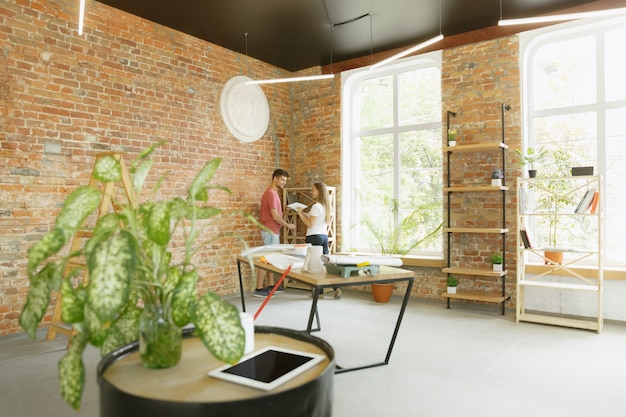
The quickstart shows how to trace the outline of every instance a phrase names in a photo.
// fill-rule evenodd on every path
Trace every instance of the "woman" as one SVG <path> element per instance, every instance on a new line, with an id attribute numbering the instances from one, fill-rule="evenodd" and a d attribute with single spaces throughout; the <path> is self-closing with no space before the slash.
<path id="1" fill-rule="evenodd" d="M 305 213 L 302 208 L 298 209 L 298 215 L 307 228 L 305 242 L 314 245 L 323 247 L 323 254 L 329 254 L 328 227 L 330 220 L 331 207 L 329 205 L 329 195 L 326 185 L 322 182 L 316 182 L 311 189 L 311 194 L 315 202 L 311 207 L 308 213 Z M 334 288 L 334 298 L 341 298 L 342 293 L 340 288 Z"/>

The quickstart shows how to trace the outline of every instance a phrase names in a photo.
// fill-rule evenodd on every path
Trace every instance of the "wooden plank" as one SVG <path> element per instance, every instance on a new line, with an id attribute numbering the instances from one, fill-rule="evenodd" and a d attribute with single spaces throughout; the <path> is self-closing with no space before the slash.
<path id="1" fill-rule="evenodd" d="M 486 292 L 463 291 L 457 290 L 457 293 L 451 294 L 446 292 L 442 294 L 443 297 L 453 299 L 457 299 L 477 301 L 493 303 L 501 303 L 507 300 L 510 297 L 500 295 L 485 293 Z"/>
<path id="2" fill-rule="evenodd" d="M 521 321 L 545 324 L 561 326 L 577 328 L 588 330 L 600 331 L 597 321 L 593 321 L 589 320 L 555 316 L 530 313 L 523 313 L 518 316 L 518 320 Z"/>
<path id="3" fill-rule="evenodd" d="M 444 192 L 485 192 L 500 191 L 504 191 L 509 190 L 509 187 L 505 186 L 478 185 L 480 186 L 461 186 L 445 187 L 443 188 Z"/>
<path id="4" fill-rule="evenodd" d="M 445 146 L 444 151 L 448 152 L 457 153 L 474 152 L 489 151 L 501 149 L 509 149 L 509 146 L 501 142 L 494 142 L 492 143 L 484 143 L 464 145 L 458 145 L 453 147 Z"/>
<path id="5" fill-rule="evenodd" d="M 453 233 L 478 233 L 495 234 L 499 234 L 508 233 L 509 229 L 507 228 L 483 228 L 461 227 L 452 227 L 448 228 L 444 228 L 443 231 L 446 233 L 450 232 Z"/>
<path id="6" fill-rule="evenodd" d="M 502 272 L 484 269 L 469 268 L 457 267 L 449 267 L 447 268 L 443 268 L 442 271 L 444 273 L 449 273 L 463 275 L 485 276 L 498 277 L 506 275 L 508 271 L 502 271 Z"/>
<path id="7" fill-rule="evenodd" d="M 533 287 L 550 288 L 561 289 L 578 290 L 591 291 L 595 292 L 599 291 L 599 287 L 594 285 L 587 285 L 571 283 L 552 282 L 538 281 L 524 280 L 520 280 L 519 283 L 520 286 Z"/>

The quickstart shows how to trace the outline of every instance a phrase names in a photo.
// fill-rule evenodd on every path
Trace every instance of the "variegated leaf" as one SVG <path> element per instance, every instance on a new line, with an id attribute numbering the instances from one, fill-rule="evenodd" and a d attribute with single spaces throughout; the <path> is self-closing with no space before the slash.
<path id="1" fill-rule="evenodd" d="M 87 288 L 87 301 L 101 321 L 106 322 L 114 320 L 119 310 L 125 305 L 128 298 L 132 277 L 134 273 L 137 259 L 135 245 L 132 237 L 128 231 L 122 231 L 110 239 L 102 242 L 95 247 L 88 257 L 89 281 Z"/>
<path id="2" fill-rule="evenodd" d="M 98 220 L 94 228 L 92 237 L 85 243 L 84 252 L 88 255 L 98 243 L 109 238 L 120 228 L 120 215 L 117 213 L 107 213 Z"/>
<path id="3" fill-rule="evenodd" d="M 182 275 L 181 269 L 177 267 L 171 267 L 167 269 L 166 277 L 162 284 L 163 289 L 163 293 L 169 293 L 173 291 L 176 286 L 177 286 Z"/>
<path id="4" fill-rule="evenodd" d="M 87 336 L 80 332 L 73 337 L 71 346 L 69 350 L 62 359 L 58 362 L 58 371 L 61 395 L 68 404 L 76 410 L 79 410 L 85 381 L 85 367 L 82 358 L 82 353 L 86 344 Z"/>
<path id="5" fill-rule="evenodd" d="M 239 311 L 234 305 L 224 301 L 217 295 L 213 293 L 206 293 L 197 302 L 192 305 L 192 320 L 195 325 L 197 333 L 205 345 L 216 358 L 224 362 L 234 364 L 242 357 L 244 351 L 245 341 L 245 334 L 241 324 Z"/>
<path id="6" fill-rule="evenodd" d="M 222 210 L 214 207 L 206 206 L 204 207 L 198 207 L 194 210 L 196 210 L 195 215 L 197 219 L 208 219 L 218 215 L 222 212 Z"/>
<path id="7" fill-rule="evenodd" d="M 120 181 L 122 177 L 121 170 L 121 164 L 116 158 L 111 155 L 107 155 L 97 159 L 94 167 L 93 176 L 100 181 L 105 182 L 115 182 Z"/>
<path id="8" fill-rule="evenodd" d="M 90 186 L 81 186 L 71 193 L 64 202 L 63 206 L 55 221 L 55 227 L 62 229 L 70 236 L 66 236 L 66 240 L 79 228 L 84 221 L 98 206 L 101 200 L 101 194 L 99 190 Z"/>
<path id="9" fill-rule="evenodd" d="M 133 178 L 133 184 L 136 194 L 140 194 L 148 174 L 154 162 L 153 160 L 144 160 L 136 169 Z"/>
<path id="10" fill-rule="evenodd" d="M 148 237 L 159 245 L 166 245 L 170 239 L 170 205 L 169 201 L 160 201 L 154 205 L 150 211 L 147 222 L 148 230 Z"/>
<path id="11" fill-rule="evenodd" d="M 188 194 L 191 200 L 206 202 L 208 199 L 207 185 L 217 170 L 221 162 L 221 158 L 214 158 L 205 164 L 194 179 L 189 187 Z"/>
<path id="12" fill-rule="evenodd" d="M 185 326 L 187 324 L 191 321 L 190 312 L 190 305 L 195 299 L 196 289 L 196 285 L 198 277 L 196 270 L 183 273 L 173 293 L 171 302 L 172 310 L 172 318 L 175 324 L 179 327 Z"/>
<path id="13" fill-rule="evenodd" d="M 111 324 L 110 322 L 102 322 L 95 312 L 91 309 L 89 305 L 85 305 L 84 312 L 84 323 L 88 331 L 89 337 L 89 341 L 92 345 L 97 346 L 101 346 L 104 342 L 108 335 Z"/>
<path id="14" fill-rule="evenodd" d="M 102 357 L 120 347 L 135 341 L 138 340 L 139 317 L 142 310 L 135 307 L 129 307 L 129 309 L 114 323 L 109 331 L 106 339 L 100 349 Z"/>
<path id="15" fill-rule="evenodd" d="M 188 206 L 186 201 L 180 198 L 175 198 L 171 200 L 170 206 L 171 212 L 170 216 L 172 221 L 176 221 L 181 219 L 187 217 L 187 212 Z"/>
<path id="16" fill-rule="evenodd" d="M 28 270 L 29 276 L 34 273 L 40 264 L 46 259 L 52 255 L 56 254 L 61 249 L 62 249 L 67 241 L 67 235 L 60 229 L 55 228 L 46 234 L 38 241 L 28 249 Z"/>
<path id="17" fill-rule="evenodd" d="M 84 307 L 86 295 L 83 287 L 75 289 L 72 286 L 70 279 L 64 279 L 61 287 L 62 307 L 62 321 L 68 323 L 75 323 L 82 322 L 84 317 Z"/>
<path id="18" fill-rule="evenodd" d="M 29 336 L 34 339 L 36 336 L 37 327 L 44 315 L 50 302 L 50 281 L 54 279 L 51 277 L 55 274 L 57 265 L 49 263 L 38 273 L 30 276 L 30 286 L 26 301 L 19 318 L 19 323 Z"/>

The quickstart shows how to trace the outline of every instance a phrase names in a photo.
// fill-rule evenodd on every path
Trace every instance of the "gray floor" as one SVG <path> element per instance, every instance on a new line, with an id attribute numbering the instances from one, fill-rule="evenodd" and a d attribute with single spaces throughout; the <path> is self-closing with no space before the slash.
<path id="1" fill-rule="evenodd" d="M 534 324 L 515 323 L 512 311 L 502 316 L 495 306 L 481 307 L 454 304 L 451 310 L 445 309 L 444 303 L 413 299 L 409 304 L 389 365 L 336 375 L 334 382 L 334 417 L 399 416 L 455 416 L 498 417 L 531 416 L 606 417 L 626 415 L 626 324 L 606 323 L 602 334 L 579 330 Z M 4 417 L 40 416 L 55 417 L 78 415 L 98 416 L 98 398 L 94 372 L 99 354 L 91 348 L 86 357 L 87 383 L 82 410 L 76 414 L 59 397 L 56 378 L 56 363 L 64 353 L 66 340 L 62 335 L 52 342 L 45 342 L 43 330 L 35 342 L 19 334 L 0 338 L 0 414 Z M 368 293 L 345 292 L 341 300 L 323 299 L 319 305 L 323 331 L 313 334 L 328 341 L 335 348 L 337 364 L 347 367 L 383 361 L 401 301 L 395 296 L 389 304 L 376 304 Z M 305 327 L 310 300 L 306 291 L 290 289 L 273 298 L 256 319 L 258 324 L 300 329 Z M 255 312 L 263 300 L 248 296 L 247 300 L 248 312 Z M 238 299 L 233 297 L 232 302 L 238 305 Z"/>

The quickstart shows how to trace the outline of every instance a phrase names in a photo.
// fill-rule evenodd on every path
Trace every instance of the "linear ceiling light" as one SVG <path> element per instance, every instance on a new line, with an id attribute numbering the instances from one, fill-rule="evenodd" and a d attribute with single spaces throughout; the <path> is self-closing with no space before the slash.
<path id="1" fill-rule="evenodd" d="M 440 0 L 439 3 L 439 35 L 436 36 L 426 41 L 409 48 L 383 60 L 371 66 L 370 69 L 375 69 L 382 66 L 415 52 L 442 40 L 444 37 L 442 33 L 442 1 Z M 372 30 L 370 25 L 370 39 L 372 36 Z M 371 45 L 371 38 L 370 43 Z"/>
<path id="2" fill-rule="evenodd" d="M 371 66 L 370 69 L 374 69 L 382 66 L 388 64 L 388 63 L 403 57 L 426 47 L 435 43 L 443 39 L 445 37 L 441 34 L 440 34 L 426 41 L 416 45 L 399 53 L 385 59 Z"/>
<path id="3" fill-rule="evenodd" d="M 531 17 L 527 18 L 505 19 L 500 19 L 498 23 L 499 26 L 519 25 L 526 24 L 543 23 L 563 21 L 580 19 L 584 18 L 603 17 L 617 15 L 626 13 L 626 8 L 617 8 L 613 9 L 603 10 L 584 12 L 563 14 Z"/>
<path id="4" fill-rule="evenodd" d="M 282 83 L 292 82 L 307 81 L 313 81 L 318 80 L 329 79 L 334 78 L 334 74 L 322 74 L 324 75 L 304 76 L 300 77 L 280 78 L 275 79 L 255 80 L 247 81 L 246 84 L 261 84 Z"/>
<path id="5" fill-rule="evenodd" d="M 78 34 L 81 35 L 83 34 L 84 14 L 85 8 L 85 0 L 80 0 L 79 7 L 79 15 L 78 30 Z"/>

